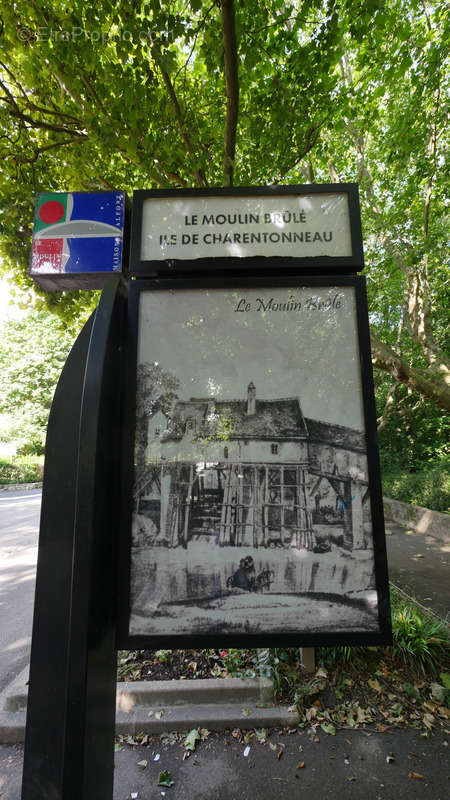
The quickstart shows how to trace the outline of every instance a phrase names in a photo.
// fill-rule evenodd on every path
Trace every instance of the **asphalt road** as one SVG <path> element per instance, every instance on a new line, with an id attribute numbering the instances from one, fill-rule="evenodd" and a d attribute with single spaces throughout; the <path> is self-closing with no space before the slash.
<path id="1" fill-rule="evenodd" d="M 30 651 L 37 551 L 37 546 L 41 497 L 41 490 L 0 492 L 0 691 L 12 681 L 15 677 L 28 663 Z"/>

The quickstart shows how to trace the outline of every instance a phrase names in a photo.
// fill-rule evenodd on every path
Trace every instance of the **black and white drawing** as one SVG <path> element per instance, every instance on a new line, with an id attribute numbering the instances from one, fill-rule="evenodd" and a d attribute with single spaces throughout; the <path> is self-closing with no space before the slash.
<path id="1" fill-rule="evenodd" d="M 131 571 L 130 635 L 286 632 L 378 631 L 378 619 L 366 447 L 362 407 L 353 288 L 298 288 L 260 291 L 199 290 L 141 294 Z"/>

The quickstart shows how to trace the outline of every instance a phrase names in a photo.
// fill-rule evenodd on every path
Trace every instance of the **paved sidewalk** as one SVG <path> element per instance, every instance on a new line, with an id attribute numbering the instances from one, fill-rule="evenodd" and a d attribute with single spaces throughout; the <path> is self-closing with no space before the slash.
<path id="1" fill-rule="evenodd" d="M 402 730 L 380 733 L 368 730 L 340 730 L 335 737 L 319 732 L 315 742 L 310 731 L 297 731 L 289 735 L 271 730 L 265 745 L 255 741 L 254 736 L 248 744 L 238 742 L 230 733 L 212 734 L 185 760 L 183 744 L 155 738 L 147 747 L 125 747 L 116 753 L 114 791 L 113 800 L 154 800 L 161 797 L 167 800 L 288 800 L 307 796 L 311 800 L 400 800 L 404 798 L 411 800 L 447 800 L 449 795 L 449 738 L 437 731 L 425 740 L 417 730 Z M 21 770 L 23 746 L 0 746 L 0 795 L 3 800 L 20 800 Z M 158 776 L 162 770 L 168 770 L 173 781 L 172 787 L 158 786 Z"/>
<path id="2" fill-rule="evenodd" d="M 399 587 L 417 600 L 423 605 L 433 611 L 444 620 L 450 621 L 450 516 L 449 518 L 449 537 L 447 541 L 443 538 L 438 538 L 428 533 L 419 533 L 411 529 L 405 528 L 391 522 L 386 522 L 386 540 L 387 546 L 389 578 L 392 583 Z"/>

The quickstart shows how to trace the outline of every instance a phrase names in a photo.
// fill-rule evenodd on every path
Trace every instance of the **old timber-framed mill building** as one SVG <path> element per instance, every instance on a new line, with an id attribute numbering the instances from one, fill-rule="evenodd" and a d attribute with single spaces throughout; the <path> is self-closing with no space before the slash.
<path id="1" fill-rule="evenodd" d="M 213 398 L 195 398 L 176 402 L 169 419 L 159 412 L 149 419 L 145 472 L 137 476 L 135 484 L 135 512 L 150 519 L 155 543 L 187 547 L 190 541 L 210 542 L 221 546 L 272 547 L 288 547 L 312 550 L 325 531 L 333 532 L 345 549 L 365 549 L 371 537 L 365 435 L 357 430 L 304 417 L 297 397 L 257 400 L 255 385 L 249 382 L 246 399 L 217 401 Z"/>

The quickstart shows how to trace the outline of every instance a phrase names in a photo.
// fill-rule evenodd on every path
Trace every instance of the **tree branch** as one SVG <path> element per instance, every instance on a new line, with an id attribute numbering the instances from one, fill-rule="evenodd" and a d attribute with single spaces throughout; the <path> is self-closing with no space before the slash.
<path id="1" fill-rule="evenodd" d="M 29 109 L 48 115 L 56 116 L 76 124 L 82 125 L 82 121 L 78 118 L 66 112 L 61 112 L 54 109 L 46 108 L 37 104 L 32 100 L 14 74 L 3 62 L 0 62 L 0 66 L 10 77 L 12 81 L 18 88 L 22 96 L 23 103 L 24 101 Z M 13 94 L 9 93 L 10 99 L 14 99 L 15 104 L 18 106 L 17 98 L 13 98 Z M 5 84 L 2 83 L 3 90 L 7 91 Z"/>
<path id="2" fill-rule="evenodd" d="M 412 367 L 389 347 L 378 339 L 375 334 L 371 332 L 372 362 L 374 366 L 389 373 L 397 383 L 401 383 L 425 396 L 435 404 L 450 412 L 450 385 L 437 369 L 433 374 L 429 370 L 426 375 L 422 370 Z"/>
<path id="3" fill-rule="evenodd" d="M 227 100 L 226 121 L 224 140 L 224 152 L 223 163 L 224 185 L 233 186 L 233 177 L 239 105 L 239 88 L 237 43 L 236 34 L 234 0 L 222 0 L 221 6 L 222 22 L 222 30 L 224 53 L 224 62 Z"/>
<path id="4" fill-rule="evenodd" d="M 305 157 L 314 147 L 320 134 L 320 130 L 329 115 L 328 115 L 319 123 L 312 123 L 312 124 L 306 133 L 306 140 L 305 145 L 301 153 L 289 167 L 276 179 L 272 182 L 274 186 L 280 183 Z M 308 164 L 305 173 L 309 181 L 310 169 L 310 165 Z"/>
<path id="5" fill-rule="evenodd" d="M 151 51 L 156 64 L 161 74 L 173 107 L 178 126 L 179 132 L 188 154 L 195 164 L 197 160 L 189 134 L 185 127 L 181 109 L 172 82 L 169 75 L 163 66 L 160 53 L 155 43 L 151 41 Z M 206 177 L 202 168 L 198 168 L 194 167 L 193 173 L 199 185 L 203 186 L 207 186 Z"/>
<path id="6" fill-rule="evenodd" d="M 394 381 L 390 386 L 388 392 L 384 408 L 381 415 L 377 420 L 377 429 L 378 435 L 383 430 L 387 423 L 390 412 L 394 405 L 395 400 L 395 396 L 399 383 Z"/>
<path id="7" fill-rule="evenodd" d="M 38 120 L 34 119 L 20 110 L 16 102 L 14 100 L 14 107 L 9 109 L 10 116 L 19 119 L 24 123 L 35 129 L 42 129 L 52 131 L 52 132 L 63 133 L 73 137 L 77 137 L 85 135 L 82 132 L 71 129 L 64 126 L 46 122 L 43 120 Z"/>

